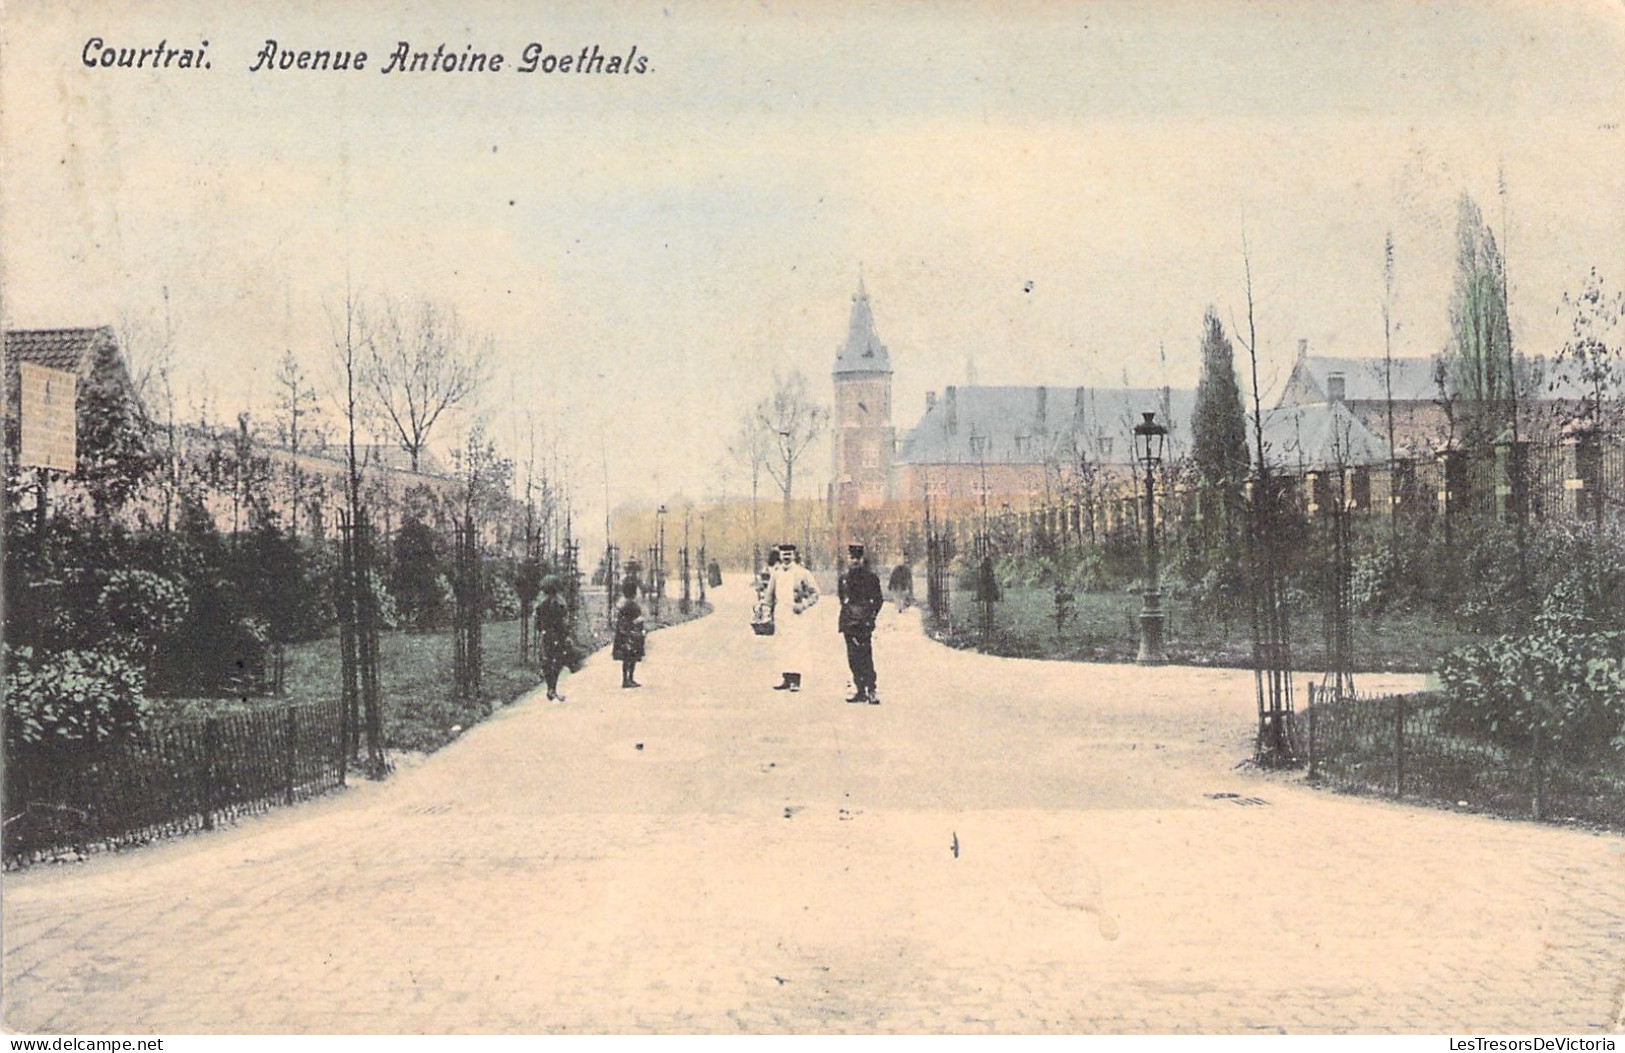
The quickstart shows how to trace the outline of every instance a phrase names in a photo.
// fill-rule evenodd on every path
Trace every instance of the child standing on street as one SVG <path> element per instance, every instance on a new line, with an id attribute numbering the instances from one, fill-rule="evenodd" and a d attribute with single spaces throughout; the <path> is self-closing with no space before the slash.
<path id="1" fill-rule="evenodd" d="M 645 656 L 646 642 L 646 630 L 641 608 L 636 601 L 638 589 L 637 581 L 629 576 L 622 586 L 622 598 L 616 605 L 612 657 L 621 662 L 623 674 L 622 688 L 637 688 L 641 686 L 634 678 L 635 666 Z"/>

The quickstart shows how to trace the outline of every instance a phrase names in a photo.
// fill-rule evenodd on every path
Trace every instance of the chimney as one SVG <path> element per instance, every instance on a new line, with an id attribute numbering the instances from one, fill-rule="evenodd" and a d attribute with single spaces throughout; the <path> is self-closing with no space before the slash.
<path id="1" fill-rule="evenodd" d="M 928 412 L 935 407 L 937 399 L 935 391 L 928 391 L 925 396 L 926 400 L 926 408 Z"/>
<path id="2" fill-rule="evenodd" d="M 946 427 L 949 434 L 953 435 L 957 433 L 957 388 L 951 385 L 946 387 L 944 394 L 946 409 Z"/>
<path id="3" fill-rule="evenodd" d="M 1298 359 L 1304 359 L 1307 355 L 1308 340 L 1305 337 L 1298 340 Z"/>
<path id="4" fill-rule="evenodd" d="M 1345 401 L 1346 386 L 1344 373 L 1334 372 L 1327 375 L 1327 398 L 1330 403 L 1341 403 Z"/>

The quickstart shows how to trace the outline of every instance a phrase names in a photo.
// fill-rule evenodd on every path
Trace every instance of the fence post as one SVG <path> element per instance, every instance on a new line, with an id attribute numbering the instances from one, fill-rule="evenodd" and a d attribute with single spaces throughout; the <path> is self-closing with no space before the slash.
<path id="1" fill-rule="evenodd" d="M 291 805 L 294 800 L 296 757 L 296 740 L 297 728 L 295 708 L 291 703 L 285 710 L 285 804 Z"/>
<path id="2" fill-rule="evenodd" d="M 217 747 L 217 732 L 216 717 L 206 717 L 203 730 L 204 742 L 204 755 L 202 769 L 202 814 L 204 830 L 212 830 L 214 826 L 215 794 L 215 766 Z"/>
<path id="3" fill-rule="evenodd" d="M 1316 730 L 1316 725 L 1318 717 L 1318 695 L 1317 686 L 1311 682 L 1308 686 L 1309 724 L 1308 761 L 1307 778 L 1311 781 L 1317 779 Z"/>
<path id="4" fill-rule="evenodd" d="M 1395 798 L 1402 798 L 1404 790 L 1405 751 L 1404 733 L 1405 695 L 1394 695 L 1395 704 Z"/>
<path id="5" fill-rule="evenodd" d="M 338 784 L 342 787 L 347 786 L 347 767 L 349 750 L 348 719 L 348 708 L 341 700 L 339 717 L 338 756 Z"/>
<path id="6" fill-rule="evenodd" d="M 1539 716 L 1537 715 L 1532 726 L 1531 763 L 1532 803 L 1532 816 L 1536 821 L 1543 819 L 1543 784 L 1542 749 L 1543 741 Z"/>

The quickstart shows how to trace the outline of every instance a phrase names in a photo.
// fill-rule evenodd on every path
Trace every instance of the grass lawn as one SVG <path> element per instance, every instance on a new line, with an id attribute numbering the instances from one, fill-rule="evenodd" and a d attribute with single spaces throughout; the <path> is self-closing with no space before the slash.
<path id="1" fill-rule="evenodd" d="M 486 622 L 482 628 L 482 698 L 477 701 L 452 698 L 454 644 L 450 630 L 427 633 L 387 632 L 380 635 L 380 667 L 385 743 L 388 749 L 431 752 L 456 737 L 457 733 L 484 718 L 497 706 L 511 702 L 542 682 L 537 665 L 519 661 L 519 621 Z M 340 695 L 340 646 L 336 635 L 287 649 L 284 696 L 216 699 L 185 698 L 152 700 L 160 719 L 179 719 L 244 711 L 252 708 L 328 700 Z M 582 648 L 588 654 L 608 644 L 603 598 L 590 597 L 583 607 Z M 661 618 L 646 618 L 651 631 L 710 613 L 710 605 L 694 604 L 691 615 L 680 615 L 675 598 L 662 603 Z"/>
<path id="2" fill-rule="evenodd" d="M 984 650 L 998 655 L 1066 660 L 1133 661 L 1137 655 L 1141 596 L 1133 592 L 1085 593 L 1074 597 L 1075 616 L 1057 633 L 1053 593 L 1047 588 L 1011 586 L 1004 588 L 1002 601 L 994 605 L 994 628 Z M 1354 619 L 1355 668 L 1364 670 L 1432 671 L 1444 653 L 1481 639 L 1418 614 L 1388 614 Z M 1165 596 L 1165 645 L 1172 663 L 1245 667 L 1251 663 L 1251 630 L 1245 617 L 1226 622 L 1194 613 L 1186 600 Z M 981 644 L 981 609 L 969 590 L 953 590 L 951 629 L 940 636 L 955 647 L 976 648 Z M 1324 619 L 1316 612 L 1298 616 L 1293 627 L 1293 662 L 1305 670 L 1326 664 Z"/>

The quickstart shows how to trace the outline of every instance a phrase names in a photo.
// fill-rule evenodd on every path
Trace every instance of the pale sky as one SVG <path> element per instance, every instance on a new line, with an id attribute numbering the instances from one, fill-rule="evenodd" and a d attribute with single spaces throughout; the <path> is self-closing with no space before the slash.
<path id="1" fill-rule="evenodd" d="M 512 454 L 525 409 L 555 424 L 582 508 L 602 510 L 601 448 L 615 501 L 710 496 L 725 438 L 777 369 L 803 369 L 824 398 L 861 264 L 880 335 L 891 351 L 899 432 L 917 420 L 927 390 L 964 382 L 970 360 L 982 384 L 1195 384 L 1203 307 L 1242 322 L 1242 235 L 1250 244 L 1265 373 L 1282 376 L 1301 337 L 1326 354 L 1381 355 L 1382 239 L 1396 239 L 1396 353 L 1430 354 L 1445 344 L 1457 196 L 1472 193 L 1508 251 L 1514 336 L 1526 353 L 1551 354 L 1565 335 L 1559 302 L 1595 266 L 1618 288 L 1625 278 L 1625 3 L 877 3 L 511 4 L 425 1 L 393 4 L 9 3 L 3 16 L 3 315 L 13 328 L 116 324 L 121 317 L 161 318 L 164 287 L 185 390 L 228 420 L 242 407 L 269 418 L 271 372 L 286 347 L 319 372 L 328 358 L 327 313 L 349 282 L 366 294 L 434 298 L 495 339 L 500 354 L 484 407 Z M 638 50 L 652 65 L 642 77 L 512 72 L 532 40 L 555 52 Z M 379 73 L 399 40 L 507 55 L 502 74 Z M 91 36 L 115 46 L 207 47 L 208 71 L 86 69 L 80 55 Z M 365 49 L 369 68 L 352 73 L 248 70 L 267 37 L 288 48 Z M 811 473 L 821 488 L 829 461 L 821 451 Z"/>

